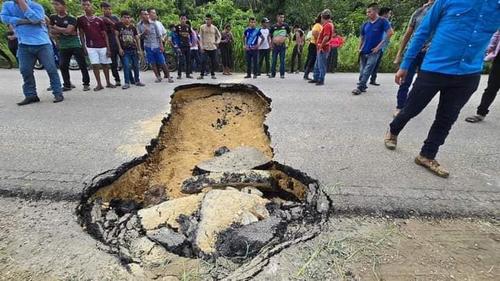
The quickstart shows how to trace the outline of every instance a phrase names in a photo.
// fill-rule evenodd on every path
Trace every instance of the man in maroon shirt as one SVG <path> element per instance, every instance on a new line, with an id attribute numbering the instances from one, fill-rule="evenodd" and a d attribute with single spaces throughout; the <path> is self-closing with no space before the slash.
<path id="1" fill-rule="evenodd" d="M 106 88 L 115 88 L 115 85 L 110 83 L 109 71 L 109 67 L 112 62 L 111 59 L 111 51 L 104 21 L 100 18 L 94 15 L 94 12 L 92 7 L 91 0 L 83 0 L 81 4 L 84 11 L 84 15 L 79 17 L 77 21 L 77 25 L 80 32 L 80 37 L 85 50 L 89 57 L 97 83 L 97 85 L 94 91 L 99 91 L 104 89 L 101 82 L 99 67 L 102 67 L 106 81 Z"/>

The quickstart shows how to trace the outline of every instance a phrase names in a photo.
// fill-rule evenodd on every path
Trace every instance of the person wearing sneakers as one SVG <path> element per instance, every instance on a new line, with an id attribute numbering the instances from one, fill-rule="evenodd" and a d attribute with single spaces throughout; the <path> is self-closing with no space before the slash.
<path id="1" fill-rule="evenodd" d="M 60 57 L 60 68 L 63 81 L 63 91 L 68 91 L 72 90 L 72 85 L 70 79 L 70 73 L 69 69 L 70 61 L 73 56 L 77 62 L 82 75 L 83 91 L 90 91 L 90 79 L 84 52 L 76 28 L 77 22 L 76 18 L 68 14 L 66 4 L 64 0 L 53 0 L 52 3 L 56 14 L 50 16 L 50 30 L 52 35 L 58 39 L 58 45 Z"/>
<path id="2" fill-rule="evenodd" d="M 167 68 L 166 62 L 164 54 L 164 49 L 162 36 L 157 24 L 149 19 L 149 13 L 144 9 L 141 13 L 141 21 L 137 27 L 140 38 L 142 38 L 144 43 L 144 47 L 148 63 L 150 64 L 156 78 L 155 83 L 159 83 L 163 80 L 160 71 L 161 70 L 165 70 L 163 71 L 168 72 L 164 69 Z M 169 77 L 167 82 L 171 83 L 174 81 Z"/>
<path id="3" fill-rule="evenodd" d="M 500 28 L 500 6 L 498 0 L 467 1 L 463 0 L 436 0 L 413 37 L 395 78 L 396 83 L 401 85 L 408 74 L 409 68 L 428 39 L 433 35 L 432 42 L 422 64 L 421 69 L 410 93 L 406 105 L 390 124 L 390 128 L 384 137 L 385 146 L 393 151 L 397 145 L 397 137 L 409 121 L 420 113 L 429 104 L 436 94 L 440 91 L 440 98 L 435 119 L 422 148 L 415 162 L 440 177 L 447 178 L 450 173 L 435 160 L 440 146 L 444 143 L 461 110 L 478 87 L 483 66 L 483 56 L 491 37 Z"/>
<path id="4" fill-rule="evenodd" d="M 123 11 L 121 14 L 121 22 L 115 25 L 115 39 L 121 57 L 123 61 L 123 69 L 125 82 L 121 89 L 129 89 L 131 81 L 134 81 L 136 86 L 142 87 L 144 84 L 140 82 L 139 59 L 138 53 L 142 55 L 140 38 L 136 28 L 131 22 L 132 17 L 128 11 Z M 135 77 L 131 77 L 133 71 Z"/>
<path id="5" fill-rule="evenodd" d="M 264 39 L 263 35 L 261 34 L 260 29 L 256 27 L 256 21 L 252 16 L 249 20 L 249 26 L 245 29 L 243 37 L 245 54 L 246 55 L 247 75 L 243 78 L 250 78 L 253 71 L 253 78 L 256 79 L 258 74 L 258 62 L 259 48 L 262 43 Z M 260 44 L 258 43 L 260 37 Z"/>
<path id="6" fill-rule="evenodd" d="M 500 88 L 500 31 L 497 31 L 492 38 L 489 46 L 487 51 L 487 55 L 484 61 L 489 61 L 493 60 L 492 68 L 491 68 L 488 80 L 488 85 L 484 92 L 482 96 L 481 102 L 477 110 L 477 115 L 466 118 L 466 121 L 470 123 L 475 123 L 483 121 L 486 116 L 489 112 L 489 108 L 492 104 L 496 97 Z"/>
<path id="7" fill-rule="evenodd" d="M 378 4 L 373 3 L 368 6 L 366 13 L 368 21 L 363 24 L 361 28 L 360 49 L 359 47 L 360 57 L 360 74 L 357 88 L 352 91 L 352 95 L 359 95 L 363 92 L 366 92 L 367 87 L 367 83 L 380 56 L 382 48 L 390 39 L 394 33 L 389 22 L 386 19 L 379 16 L 379 9 Z M 386 37 L 384 41 L 384 33 Z"/>
<path id="8" fill-rule="evenodd" d="M 208 62 L 210 64 L 211 79 L 216 79 L 215 72 L 217 65 L 217 48 L 219 43 L 221 39 L 221 35 L 218 29 L 212 22 L 212 16 L 209 14 L 206 15 L 205 23 L 199 29 L 200 40 L 201 46 L 200 52 L 202 53 L 202 67 L 200 75 L 197 79 L 203 79 Z"/>
<path id="9" fill-rule="evenodd" d="M 54 59 L 53 49 L 45 20 L 45 13 L 43 7 L 39 4 L 30 0 L 17 0 L 3 3 L 0 17 L 3 23 L 10 24 L 14 27 L 19 43 L 17 55 L 19 62 L 19 69 L 23 78 L 23 93 L 25 97 L 23 101 L 17 103 L 20 107 L 29 104 L 39 102 L 40 100 L 37 94 L 36 83 L 33 70 L 34 70 L 35 61 L 38 60 L 43 64 L 49 76 L 53 95 L 54 95 L 53 103 L 62 102 L 64 99 L 60 79 Z"/>
<path id="10" fill-rule="evenodd" d="M 100 68 L 102 68 L 106 82 L 106 88 L 115 88 L 116 86 L 111 83 L 109 69 L 112 63 L 111 56 L 111 51 L 109 43 L 109 39 L 106 30 L 105 22 L 101 18 L 94 15 L 94 11 L 90 0 L 82 0 L 81 4 L 85 15 L 79 17 L 77 20 L 77 26 L 79 30 L 81 41 L 85 51 L 88 55 L 96 79 L 97 85 L 94 89 L 95 92 L 104 89 L 101 82 L 100 72 Z"/>
<path id="11" fill-rule="evenodd" d="M 406 104 L 407 99 L 409 90 L 413 82 L 415 76 L 417 72 L 420 68 L 426 53 L 431 41 L 429 37 L 426 43 L 417 55 L 408 69 L 408 73 L 406 77 L 404 82 L 399 87 L 397 94 L 397 105 L 393 116 L 397 116 L 401 110 Z M 399 65 L 401 62 L 403 53 L 404 53 L 410 40 L 415 32 L 418 28 L 429 10 L 434 2 L 434 0 L 429 0 L 426 4 L 415 11 L 412 15 L 408 26 L 402 40 L 400 45 L 395 59 L 393 64 Z"/>

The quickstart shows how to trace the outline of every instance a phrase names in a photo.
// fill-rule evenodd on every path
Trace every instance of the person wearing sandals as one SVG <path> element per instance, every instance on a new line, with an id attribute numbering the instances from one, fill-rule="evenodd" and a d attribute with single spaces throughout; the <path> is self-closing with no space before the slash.
<path id="1" fill-rule="evenodd" d="M 121 14 L 121 22 L 115 25 L 115 39 L 119 51 L 119 55 L 122 56 L 124 77 L 125 82 L 121 89 L 129 89 L 131 81 L 135 81 L 135 86 L 142 87 L 146 85 L 140 82 L 139 59 L 139 54 L 143 55 L 141 48 L 140 38 L 136 28 L 131 22 L 131 14 L 127 11 L 123 11 Z M 132 78 L 132 70 L 134 74 Z"/>
<path id="2" fill-rule="evenodd" d="M 475 123 L 483 121 L 489 112 L 489 108 L 493 102 L 497 95 L 500 88 L 500 30 L 494 34 L 491 40 L 487 51 L 487 55 L 484 61 L 493 61 L 488 80 L 488 85 L 484 92 L 482 96 L 481 102 L 477 110 L 477 114 L 473 116 L 467 118 L 464 120 L 470 123 Z"/>
<path id="3" fill-rule="evenodd" d="M 500 25 L 500 6 L 498 0 L 473 1 L 458 0 L 437 0 L 424 18 L 413 38 L 395 77 L 396 83 L 400 85 L 405 81 L 409 68 L 428 39 L 432 36 L 432 41 L 422 64 L 421 69 L 410 93 L 406 105 L 390 124 L 390 128 L 384 139 L 385 146 L 391 150 L 396 149 L 398 136 L 410 120 L 420 114 L 439 91 L 440 97 L 435 119 L 422 148 L 419 155 L 415 159 L 415 163 L 425 168 L 439 177 L 448 178 L 450 173 L 435 160 L 440 146 L 444 144 L 447 137 L 461 110 L 479 86 L 484 61 L 483 54 L 487 47 L 491 37 L 498 29 Z"/>
<path id="4" fill-rule="evenodd" d="M 223 75 L 232 75 L 232 69 L 234 64 L 233 59 L 233 44 L 234 40 L 233 35 L 231 31 L 231 25 L 229 24 L 225 24 L 224 29 L 221 33 L 221 40 L 219 46 L 219 47 L 221 54 L 221 59 L 223 67 Z"/>
<path id="5" fill-rule="evenodd" d="M 90 0 L 82 0 L 81 3 L 84 14 L 77 19 L 77 26 L 79 30 L 80 38 L 85 52 L 88 56 L 96 79 L 97 85 L 94 89 L 95 92 L 104 89 L 101 82 L 100 72 L 100 68 L 102 68 L 106 82 L 106 88 L 115 88 L 116 86 L 110 82 L 110 75 L 109 70 L 112 63 L 111 56 L 111 50 L 104 20 L 101 18 L 94 15 L 94 11 Z"/>
<path id="6" fill-rule="evenodd" d="M 153 21 L 149 19 L 149 14 L 147 10 L 143 10 L 141 13 L 141 21 L 137 27 L 140 38 L 142 38 L 144 42 L 144 47 L 148 63 L 150 64 L 156 78 L 155 83 L 159 83 L 163 80 L 160 72 L 162 70 L 166 73 L 168 73 L 166 62 L 164 54 L 164 48 L 163 43 L 162 34 L 157 24 Z M 173 84 L 173 79 L 168 75 L 168 82 Z"/>

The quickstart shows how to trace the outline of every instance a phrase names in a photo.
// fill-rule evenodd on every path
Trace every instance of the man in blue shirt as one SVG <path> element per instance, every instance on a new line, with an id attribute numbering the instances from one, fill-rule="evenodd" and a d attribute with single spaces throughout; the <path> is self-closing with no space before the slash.
<path id="1" fill-rule="evenodd" d="M 51 87 L 54 97 L 53 103 L 60 102 L 64 100 L 62 92 L 62 88 L 54 58 L 53 48 L 48 33 L 47 23 L 45 21 L 45 15 L 43 7 L 41 5 L 30 0 L 16 0 L 12 1 L 4 2 L 0 16 L 3 23 L 14 26 L 19 42 L 19 46 L 17 55 L 19 60 L 19 68 L 24 80 L 23 89 L 25 99 L 17 104 L 21 106 L 38 102 L 40 101 L 37 95 L 35 78 L 33 70 L 36 60 L 40 61 L 49 75 Z"/>
<path id="2" fill-rule="evenodd" d="M 366 92 L 368 79 L 372 73 L 381 54 L 381 51 L 385 43 L 388 42 L 394 33 L 389 22 L 384 18 L 378 16 L 379 8 L 377 4 L 373 3 L 368 6 L 366 13 L 368 17 L 368 21 L 363 24 L 361 28 L 360 53 L 360 74 L 357 88 L 351 92 L 355 95 L 359 95 L 363 92 Z M 384 38 L 384 34 L 386 34 L 385 41 Z"/>
<path id="3" fill-rule="evenodd" d="M 397 137 L 409 121 L 420 113 L 430 102 L 436 94 L 440 91 L 440 99 L 435 119 L 419 155 L 414 161 L 438 176 L 446 178 L 450 174 L 435 160 L 439 147 L 444 143 L 451 128 L 457 119 L 462 108 L 476 90 L 478 86 L 483 65 L 483 56 L 490 39 L 500 26 L 500 0 L 437 0 L 428 12 L 413 38 L 395 78 L 397 84 L 402 85 L 409 69 L 429 37 L 433 35 L 433 39 L 425 57 L 416 81 L 410 93 L 406 105 L 390 124 L 390 128 L 385 137 L 385 144 L 388 149 L 395 150 L 397 143 Z"/>
<path id="4" fill-rule="evenodd" d="M 387 39 L 385 33 L 384 34 L 384 43 L 380 52 L 380 54 L 376 64 L 370 77 L 370 85 L 379 86 L 381 84 L 377 83 L 377 79 L 379 68 L 383 58 L 385 50 L 388 47 L 389 43 L 386 39 Z M 388 7 L 382 7 L 379 12 L 379 16 L 387 20 L 391 24 L 390 20 L 393 15 L 392 8 Z"/>
<path id="5" fill-rule="evenodd" d="M 246 56 L 247 72 L 247 76 L 244 78 L 250 78 L 253 71 L 253 78 L 256 79 L 258 74 L 259 69 L 258 66 L 258 62 L 259 48 L 262 43 L 265 40 L 260 31 L 260 28 L 256 28 L 256 21 L 253 17 L 249 19 L 249 24 L 248 28 L 244 32 L 244 47 Z"/>

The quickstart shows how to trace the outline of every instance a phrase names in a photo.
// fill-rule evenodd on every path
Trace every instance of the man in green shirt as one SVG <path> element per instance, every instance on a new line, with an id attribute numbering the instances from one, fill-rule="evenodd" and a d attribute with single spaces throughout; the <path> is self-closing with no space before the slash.
<path id="1" fill-rule="evenodd" d="M 90 91 L 90 79 L 87 67 L 84 51 L 77 33 L 76 24 L 77 26 L 77 20 L 68 14 L 66 4 L 64 0 L 53 0 L 52 4 L 57 14 L 51 15 L 50 18 L 50 31 L 52 36 L 57 39 L 60 53 L 60 68 L 63 79 L 63 91 L 69 91 L 73 88 L 70 79 L 69 66 L 72 55 L 74 56 L 78 64 L 82 74 L 83 86 L 84 91 Z"/>

